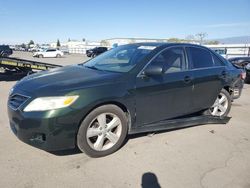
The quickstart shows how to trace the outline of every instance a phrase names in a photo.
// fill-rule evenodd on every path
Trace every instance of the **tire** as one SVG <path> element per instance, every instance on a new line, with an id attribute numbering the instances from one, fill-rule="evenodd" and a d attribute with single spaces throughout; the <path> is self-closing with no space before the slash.
<path id="1" fill-rule="evenodd" d="M 61 56 L 62 55 L 58 54 L 57 53 L 56 58 L 60 58 Z"/>
<path id="2" fill-rule="evenodd" d="M 119 149 L 122 145 L 126 137 L 128 130 L 128 120 L 125 113 L 118 106 L 114 105 L 105 105 L 97 108 L 90 112 L 82 122 L 78 131 L 77 138 L 77 145 L 80 150 L 85 153 L 91 157 L 102 157 L 113 153 Z"/>
<path id="3" fill-rule="evenodd" d="M 43 55 L 41 54 L 37 56 L 39 57 L 37 58 L 43 58 Z"/>
<path id="4" fill-rule="evenodd" d="M 224 89 L 222 89 L 215 102 L 212 107 L 211 107 L 204 112 L 205 115 L 210 115 L 220 117 L 225 117 L 229 114 L 231 107 L 232 99 L 228 91 Z"/>
<path id="5" fill-rule="evenodd" d="M 93 53 L 92 58 L 94 58 L 98 55 L 94 54 Z"/>
<path id="6" fill-rule="evenodd" d="M 247 73 L 245 80 L 243 81 L 248 84 L 250 83 L 250 77 Z"/>

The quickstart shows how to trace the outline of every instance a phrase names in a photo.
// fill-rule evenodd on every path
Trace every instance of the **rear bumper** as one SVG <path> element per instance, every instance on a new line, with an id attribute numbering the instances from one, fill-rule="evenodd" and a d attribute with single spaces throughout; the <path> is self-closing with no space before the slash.
<path id="1" fill-rule="evenodd" d="M 70 149 L 75 147 L 75 143 L 78 127 L 78 123 L 75 119 L 74 115 L 70 113 L 61 115 L 49 115 L 48 112 L 41 112 L 25 113 L 19 110 L 13 110 L 10 108 L 8 108 L 8 113 L 10 124 L 11 129 L 16 136 L 22 141 L 32 146 L 48 151 L 54 151 L 59 150 Z M 61 114 L 56 112 L 55 112 L 55 114 Z"/>

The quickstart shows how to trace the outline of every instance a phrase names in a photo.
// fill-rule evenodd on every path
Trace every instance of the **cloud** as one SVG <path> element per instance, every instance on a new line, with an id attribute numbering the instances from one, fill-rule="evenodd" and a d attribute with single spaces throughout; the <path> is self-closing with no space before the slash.
<path id="1" fill-rule="evenodd" d="M 237 23 L 225 23 L 215 24 L 201 25 L 197 26 L 199 25 L 193 26 L 196 27 L 211 28 L 223 28 L 238 27 L 245 27 L 249 26 L 250 28 L 250 22 L 239 22 Z"/>

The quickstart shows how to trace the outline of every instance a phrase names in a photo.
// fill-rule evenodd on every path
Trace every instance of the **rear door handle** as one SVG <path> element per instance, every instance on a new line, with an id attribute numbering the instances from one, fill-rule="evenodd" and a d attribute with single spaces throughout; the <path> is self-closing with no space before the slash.
<path id="1" fill-rule="evenodd" d="M 190 76 L 185 76 L 184 79 L 185 84 L 186 83 L 190 83 L 192 79 Z"/>

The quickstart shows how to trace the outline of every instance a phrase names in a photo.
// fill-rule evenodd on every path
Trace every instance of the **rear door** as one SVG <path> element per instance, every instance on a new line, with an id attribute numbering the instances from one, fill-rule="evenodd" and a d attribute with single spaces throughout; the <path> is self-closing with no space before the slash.
<path id="1" fill-rule="evenodd" d="M 223 87 L 225 80 L 227 77 L 227 72 L 225 67 L 222 62 L 216 61 L 214 54 L 208 50 L 204 48 L 198 47 L 187 47 L 187 49 L 189 60 L 193 74 L 194 78 L 193 82 L 194 82 L 193 96 L 192 101 L 192 111 L 197 111 L 205 109 L 211 107 L 216 99 L 216 98 Z"/>
<path id="2" fill-rule="evenodd" d="M 54 49 L 48 49 L 46 53 L 46 56 L 49 57 L 56 57 L 56 50 Z"/>
<path id="3" fill-rule="evenodd" d="M 162 65 L 164 72 L 162 75 L 153 76 L 145 77 L 141 74 L 138 75 L 136 79 L 136 117 L 137 125 L 140 126 L 160 121 L 161 120 L 169 119 L 183 115 L 187 114 L 189 112 L 192 96 L 192 72 L 187 69 L 187 65 L 185 53 L 184 48 L 180 47 L 172 47 L 166 49 L 161 52 L 152 60 L 148 66 L 155 64 Z"/>

